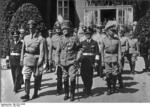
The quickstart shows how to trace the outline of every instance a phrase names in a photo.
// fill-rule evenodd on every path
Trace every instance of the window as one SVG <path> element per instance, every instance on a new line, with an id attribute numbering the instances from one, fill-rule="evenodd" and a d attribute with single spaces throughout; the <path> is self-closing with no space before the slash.
<path id="1" fill-rule="evenodd" d="M 57 15 L 61 15 L 64 19 L 69 19 L 69 0 L 57 0 Z"/>

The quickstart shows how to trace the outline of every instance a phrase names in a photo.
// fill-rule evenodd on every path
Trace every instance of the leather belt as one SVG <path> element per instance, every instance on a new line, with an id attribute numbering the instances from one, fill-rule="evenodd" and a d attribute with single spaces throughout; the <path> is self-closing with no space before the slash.
<path id="1" fill-rule="evenodd" d="M 84 56 L 93 56 L 95 54 L 91 53 L 83 53 Z"/>
<path id="2" fill-rule="evenodd" d="M 37 54 L 27 53 L 25 54 L 32 55 L 37 58 L 39 58 L 39 54 Z"/>
<path id="3" fill-rule="evenodd" d="M 11 56 L 20 56 L 20 53 L 10 53 Z"/>
<path id="4" fill-rule="evenodd" d="M 117 52 L 104 52 L 107 54 L 117 54 Z"/>

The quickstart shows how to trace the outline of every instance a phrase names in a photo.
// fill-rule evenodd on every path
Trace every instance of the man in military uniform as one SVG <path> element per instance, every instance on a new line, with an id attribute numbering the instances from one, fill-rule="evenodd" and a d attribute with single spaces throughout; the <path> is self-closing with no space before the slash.
<path id="1" fill-rule="evenodd" d="M 84 90 L 85 94 L 90 95 L 91 95 L 91 90 L 93 82 L 93 67 L 96 66 L 96 67 L 98 66 L 99 56 L 99 50 L 98 43 L 91 38 L 92 36 L 92 29 L 89 27 L 88 27 L 85 33 L 87 34 L 85 34 L 86 36 L 86 41 L 85 39 L 82 43 L 81 41 L 82 49 L 81 65 L 81 75 L 84 86 L 83 92 Z"/>
<path id="2" fill-rule="evenodd" d="M 145 64 L 145 69 L 144 70 L 145 72 L 148 71 L 148 46 L 149 48 L 148 43 L 148 37 L 141 37 L 139 43 L 140 41 L 139 45 L 140 49 L 139 47 L 140 53 L 140 55 L 144 58 Z"/>
<path id="3" fill-rule="evenodd" d="M 76 63 L 77 63 L 80 57 L 80 53 L 79 49 L 80 45 L 79 41 L 77 37 L 70 33 L 70 21 L 66 20 L 66 22 L 65 20 L 62 26 L 63 34 L 56 51 L 57 53 L 56 62 L 61 65 L 63 72 L 64 81 L 64 85 L 65 95 L 64 100 L 67 100 L 69 97 L 69 77 L 70 79 L 70 86 L 71 84 L 70 90 L 71 94 L 70 92 L 70 101 L 74 101 L 75 90 L 76 78 L 76 74 L 78 70 L 77 69 Z"/>
<path id="4" fill-rule="evenodd" d="M 124 87 L 123 86 L 122 74 L 124 66 L 125 59 L 128 51 L 129 46 L 128 48 L 128 39 L 125 35 L 125 28 L 124 27 L 120 27 L 118 34 L 121 44 L 121 61 L 122 71 L 118 73 L 119 89 L 120 87 L 120 89 Z"/>
<path id="5" fill-rule="evenodd" d="M 135 74 L 133 73 L 135 73 L 134 69 L 135 71 L 135 63 L 136 59 L 139 54 L 139 46 L 138 39 L 134 37 L 136 36 L 133 35 L 133 29 L 131 29 L 129 35 L 128 43 L 129 49 L 129 51 L 127 55 L 127 60 L 128 58 L 131 70 L 131 73 Z"/>
<path id="6" fill-rule="evenodd" d="M 8 54 L 10 62 L 11 69 L 12 75 L 14 86 L 14 92 L 17 93 L 20 88 L 21 90 L 21 85 L 23 82 L 23 77 L 21 72 L 22 70 L 22 66 L 20 64 L 20 60 L 22 45 L 22 43 L 19 39 L 19 34 L 21 34 L 17 31 L 13 32 L 12 31 L 13 40 L 11 40 L 8 47 L 9 49 Z"/>
<path id="7" fill-rule="evenodd" d="M 105 66 L 105 70 L 104 71 L 106 75 L 107 89 L 107 94 L 109 95 L 113 93 L 119 91 L 116 89 L 116 85 L 117 75 L 120 70 L 119 71 L 119 66 L 121 63 L 121 58 L 120 43 L 119 39 L 115 37 L 116 23 L 111 21 L 110 21 L 106 24 L 105 28 L 106 32 L 106 36 L 103 40 L 102 47 L 102 65 Z"/>
<path id="8" fill-rule="evenodd" d="M 105 36 L 106 35 L 102 33 L 102 26 L 100 25 L 96 27 L 96 33 L 93 34 L 92 39 L 96 41 L 98 43 L 99 49 L 99 55 L 101 55 L 101 51 L 102 41 Z M 98 62 L 98 67 L 96 69 L 99 76 L 102 77 L 102 70 L 101 61 L 101 57 L 100 60 Z"/>
<path id="9" fill-rule="evenodd" d="M 56 65 L 55 56 L 56 58 L 56 48 L 58 47 L 60 39 L 61 39 L 61 25 L 56 22 L 54 26 L 55 32 L 55 33 L 52 37 L 50 42 L 48 43 L 50 44 L 49 49 L 49 61 L 50 65 L 52 65 L 52 61 L 54 61 L 55 67 L 55 69 L 57 73 L 57 95 L 60 95 L 62 91 L 62 70 L 60 66 Z"/>
<path id="10" fill-rule="evenodd" d="M 22 71 L 25 82 L 25 92 L 26 94 L 20 98 L 22 99 L 29 100 L 30 98 L 29 93 L 30 95 L 30 79 L 33 72 L 34 74 L 34 79 L 35 77 L 34 84 L 34 93 L 32 99 L 33 97 L 33 99 L 38 97 L 38 91 L 40 83 L 40 74 L 42 70 L 41 69 L 42 67 L 45 54 L 44 47 L 44 43 L 45 43 L 44 39 L 36 28 L 36 22 L 33 20 L 29 20 L 28 22 L 29 32 L 30 34 L 25 36 L 24 39 L 22 50 L 21 57 L 21 64 L 23 64 L 23 69 Z"/>
<path id="11" fill-rule="evenodd" d="M 48 51 L 47 55 L 48 53 L 48 68 L 49 72 L 52 72 L 53 70 L 53 64 L 54 63 L 50 62 L 49 57 L 50 50 L 49 52 L 51 45 L 51 41 L 53 34 L 53 32 L 50 28 L 48 31 L 48 37 L 46 38 L 46 42 Z"/>

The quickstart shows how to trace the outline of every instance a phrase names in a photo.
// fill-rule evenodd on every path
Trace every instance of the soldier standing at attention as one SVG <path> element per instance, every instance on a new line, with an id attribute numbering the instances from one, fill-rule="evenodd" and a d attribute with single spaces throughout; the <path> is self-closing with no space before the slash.
<path id="1" fill-rule="evenodd" d="M 50 65 L 52 65 L 52 61 L 54 61 L 56 73 L 57 73 L 57 95 L 60 95 L 62 91 L 62 70 L 60 66 L 58 65 L 56 65 L 56 59 L 55 61 L 56 57 L 56 50 L 59 44 L 59 42 L 61 38 L 62 34 L 61 36 L 61 26 L 57 21 L 54 26 L 55 34 L 52 36 L 49 48 L 49 61 Z"/>
<path id="2" fill-rule="evenodd" d="M 69 99 L 69 90 L 70 88 L 70 101 L 74 101 L 75 90 L 76 80 L 77 67 L 76 65 L 79 60 L 81 53 L 81 51 L 79 51 L 80 45 L 80 41 L 79 43 L 78 37 L 74 36 L 70 32 L 70 21 L 66 20 L 65 20 L 62 26 L 63 34 L 61 39 L 57 48 L 57 64 L 60 64 L 62 68 L 64 77 L 64 87 L 65 95 L 64 100 L 65 100 Z M 69 77 L 70 79 L 70 83 L 71 87 L 69 88 Z"/>
<path id="3" fill-rule="evenodd" d="M 128 43 L 129 49 L 129 51 L 127 57 L 128 58 L 131 70 L 131 74 L 132 72 L 134 75 L 135 71 L 134 72 L 135 69 L 135 62 L 137 57 L 139 53 L 139 46 L 138 39 L 134 37 L 133 32 L 133 31 L 131 28 L 129 35 Z"/>
<path id="4" fill-rule="evenodd" d="M 111 21 L 110 21 L 106 24 L 105 28 L 106 32 L 106 36 L 103 40 L 102 47 L 102 65 L 105 66 L 105 70 L 104 71 L 106 75 L 107 89 L 107 94 L 109 95 L 118 91 L 116 88 L 116 85 L 117 75 L 120 70 L 119 69 L 119 65 L 121 65 L 121 59 L 120 42 L 119 40 L 116 36 L 115 38 L 116 23 L 115 23 Z"/>
<path id="5" fill-rule="evenodd" d="M 23 64 L 23 69 L 22 71 L 25 82 L 25 95 L 20 98 L 22 99 L 29 100 L 30 98 L 29 93 L 30 95 L 30 79 L 33 72 L 34 74 L 34 93 L 32 99 L 33 97 L 33 99 L 38 97 L 38 91 L 40 83 L 40 75 L 41 71 L 39 69 L 43 68 L 42 67 L 45 55 L 44 46 L 45 41 L 43 37 L 42 38 L 41 33 L 38 32 L 36 28 L 36 22 L 33 20 L 29 20 L 28 22 L 29 32 L 30 34 L 25 36 L 24 39 L 22 50 L 21 57 L 21 64 Z"/>
<path id="6" fill-rule="evenodd" d="M 9 57 L 11 70 L 12 74 L 13 81 L 14 87 L 14 92 L 17 93 L 20 88 L 21 90 L 21 85 L 23 82 L 23 77 L 21 72 L 22 70 L 22 66 L 20 64 L 20 60 L 22 45 L 22 43 L 19 39 L 19 34 L 21 34 L 17 31 L 13 32 L 12 31 L 13 40 L 10 41 L 8 49 L 8 56 L 6 57 Z"/>
<path id="7" fill-rule="evenodd" d="M 101 26 L 97 26 L 96 29 L 96 33 L 93 34 L 92 39 L 96 41 L 98 43 L 99 49 L 99 55 L 101 55 L 101 51 L 102 41 L 105 36 L 106 35 L 102 33 L 102 26 L 100 25 Z M 102 70 L 101 61 L 101 57 L 100 60 L 98 62 L 98 66 L 96 70 L 97 70 L 99 76 L 102 77 Z"/>
<path id="8" fill-rule="evenodd" d="M 123 27 L 122 29 L 120 29 L 118 33 L 119 33 L 119 37 L 121 44 L 121 61 L 122 71 L 118 73 L 119 89 L 120 87 L 120 89 L 124 87 L 123 86 L 122 74 L 124 66 L 125 58 L 127 54 L 129 46 L 128 48 L 128 39 L 129 38 L 125 37 L 125 32 Z"/>
<path id="9" fill-rule="evenodd" d="M 99 59 L 99 50 L 98 43 L 91 38 L 92 36 L 92 29 L 89 27 L 88 27 L 85 33 L 87 34 L 85 34 L 86 38 L 86 41 L 85 39 L 82 43 L 81 41 L 82 49 L 83 54 L 82 52 L 81 63 L 81 77 L 84 85 L 84 89 L 82 90 L 86 93 L 84 94 L 90 95 L 92 94 L 91 91 L 92 86 L 93 82 L 93 67 L 96 66 L 97 68 L 98 64 L 99 63 L 97 63 Z"/>
<path id="10" fill-rule="evenodd" d="M 51 45 L 51 41 L 53 33 L 51 29 L 49 29 L 48 32 L 48 37 L 46 38 L 46 42 L 48 51 L 47 55 L 48 54 L 48 68 L 49 72 L 52 72 L 52 68 L 53 66 L 52 62 L 49 62 L 50 61 L 49 58 L 49 53 L 51 52 L 49 52 Z"/>

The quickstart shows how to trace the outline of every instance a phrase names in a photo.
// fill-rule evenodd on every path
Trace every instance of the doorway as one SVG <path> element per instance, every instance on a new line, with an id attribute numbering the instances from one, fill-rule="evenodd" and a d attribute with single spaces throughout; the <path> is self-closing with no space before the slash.
<path id="1" fill-rule="evenodd" d="M 108 22 L 106 21 L 112 20 L 116 20 L 116 9 L 102 9 L 101 12 L 101 20 L 102 24 L 106 25 L 105 24 Z"/>

